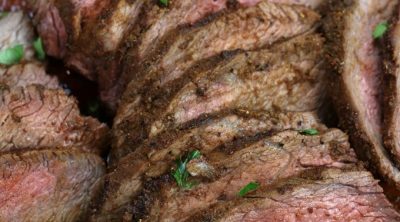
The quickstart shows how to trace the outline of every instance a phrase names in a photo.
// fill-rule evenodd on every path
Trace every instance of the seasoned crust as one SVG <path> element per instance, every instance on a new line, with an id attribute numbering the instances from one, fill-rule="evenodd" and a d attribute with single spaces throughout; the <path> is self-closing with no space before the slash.
<path id="1" fill-rule="evenodd" d="M 164 87 L 158 88 L 152 85 L 139 95 L 130 92 L 135 91 L 134 86 L 126 91 L 127 98 L 121 106 L 114 123 L 114 138 L 110 161 L 114 162 L 136 148 L 138 143 L 163 131 L 167 131 L 203 115 L 211 115 L 224 109 L 232 109 L 239 108 L 261 110 L 292 111 L 310 111 L 318 108 L 323 97 L 324 80 L 325 74 L 319 58 L 322 54 L 323 39 L 318 35 L 302 35 L 283 43 L 277 44 L 268 49 L 235 54 L 231 57 L 225 59 L 210 69 L 196 70 L 188 72 L 181 78 Z M 190 109 L 194 110 L 193 117 L 189 115 Z M 187 106 L 188 113 L 184 111 Z"/>

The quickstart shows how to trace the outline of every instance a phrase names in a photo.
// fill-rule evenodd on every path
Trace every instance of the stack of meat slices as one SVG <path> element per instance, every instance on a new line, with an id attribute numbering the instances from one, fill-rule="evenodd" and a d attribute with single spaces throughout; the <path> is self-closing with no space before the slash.
<path id="1" fill-rule="evenodd" d="M 285 5 L 291 3 L 307 5 L 316 8 L 323 2 L 322 0 L 304 1 L 281 1 L 273 0 L 265 1 L 241 0 L 237 2 L 224 0 L 193 0 L 169 1 L 168 6 L 149 0 L 128 1 L 124 0 L 112 1 L 108 0 L 78 1 L 57 1 L 39 0 L 27 2 L 28 8 L 33 9 L 34 21 L 43 40 L 48 54 L 63 59 L 68 66 L 77 70 L 88 78 L 98 82 L 103 100 L 109 104 L 114 111 L 119 99 L 129 81 L 135 79 L 144 85 L 143 73 L 149 73 L 147 78 L 158 78 L 162 69 L 164 73 L 171 73 L 160 80 L 165 83 L 180 76 L 196 63 L 203 59 L 219 55 L 221 51 L 247 50 L 256 49 L 312 30 L 319 18 L 318 14 L 313 11 L 302 6 Z M 273 4 L 272 2 L 281 2 L 286 4 Z M 158 62 L 152 62 L 151 68 L 149 61 L 158 60 Z"/>
<path id="2" fill-rule="evenodd" d="M 102 186 L 105 167 L 103 160 L 99 156 L 107 145 L 108 127 L 92 118 L 81 116 L 75 99 L 67 95 L 59 86 L 57 79 L 46 74 L 44 65 L 35 59 L 35 53 L 31 44 L 35 41 L 33 27 L 28 18 L 22 13 L 9 13 L 0 19 L 0 52 L 19 44 L 23 45 L 24 53 L 21 63 L 10 66 L 0 65 L 0 221 L 75 221 L 87 217 L 92 199 L 97 196 Z"/>
<path id="3" fill-rule="evenodd" d="M 303 5 L 267 1 L 251 4 L 247 1 L 245 8 L 238 4 L 228 5 L 221 11 L 191 25 L 174 27 L 150 46 L 145 46 L 148 25 L 136 24 L 133 29 L 134 40 L 138 40 L 124 59 L 122 79 L 130 81 L 121 100 L 113 127 L 113 141 L 104 195 L 92 217 L 94 221 L 256 221 L 266 218 L 277 221 L 288 220 L 337 220 L 342 221 L 372 219 L 399 220 L 400 216 L 385 197 L 376 181 L 358 162 L 345 133 L 336 129 L 329 129 L 318 121 L 317 113 L 325 96 L 326 77 L 323 63 L 324 41 L 315 31 L 320 17 L 316 11 Z M 146 22 L 156 24 L 169 14 L 154 16 L 152 9 L 142 12 Z M 257 184 L 258 190 L 245 196 L 239 192 L 250 184 Z M 176 172 L 184 173 L 184 181 Z M 198 158 L 186 159 L 195 153 Z M 175 6 L 174 2 L 170 6 L 172 12 Z"/>
<path id="4" fill-rule="evenodd" d="M 91 219 L 95 221 L 308 221 L 367 221 L 371 220 L 398 221 L 400 216 L 386 198 L 376 179 L 361 166 L 349 144 L 347 135 L 338 129 L 330 129 L 321 124 L 317 116 L 326 95 L 327 78 L 324 61 L 324 39 L 315 32 L 322 18 L 318 12 L 326 3 L 332 14 L 327 21 L 329 43 L 335 42 L 340 44 L 329 48 L 330 62 L 342 74 L 338 88 L 345 97 L 337 97 L 337 101 L 345 101 L 343 115 L 356 130 L 350 131 L 357 150 L 362 150 L 364 142 L 373 147 L 368 154 L 387 177 L 398 181 L 400 177 L 380 143 L 380 112 L 377 74 L 379 57 L 372 43 L 372 28 L 382 20 L 388 19 L 395 9 L 395 0 L 324 1 L 320 0 L 176 0 L 172 1 L 132 0 L 53 1 L 37 0 L 28 2 L 27 6 L 33 10 L 34 21 L 50 55 L 64 59 L 65 63 L 79 71 L 88 78 L 99 82 L 102 97 L 113 109 L 119 104 L 113 128 L 112 148 L 103 197 L 97 201 Z M 73 192 L 59 195 L 70 199 L 64 199 L 62 212 L 67 212 L 78 198 L 86 208 L 87 200 L 94 193 L 93 167 L 73 175 L 88 176 L 75 187 L 90 193 L 81 197 L 82 192 Z M 86 153 L 93 150 L 87 133 L 80 135 L 77 143 L 74 138 L 67 137 L 65 144 L 81 144 L 62 152 Z M 22 112 L 18 119 L 8 114 L 7 121 L 22 122 L 29 112 Z M 30 134 L 39 144 L 54 140 Z M 61 219 L 82 216 L 72 210 Z M 14 101 L 16 92 L 7 92 L 8 98 L 2 101 Z M 13 111 L 30 106 L 19 105 L 11 106 Z M 19 94 L 30 95 L 31 87 Z M 46 167 L 51 170 L 51 162 L 46 160 Z M 59 200 L 45 199 L 42 203 Z M 59 139 L 61 134 L 51 134 Z M 39 93 L 41 99 L 47 93 Z"/>

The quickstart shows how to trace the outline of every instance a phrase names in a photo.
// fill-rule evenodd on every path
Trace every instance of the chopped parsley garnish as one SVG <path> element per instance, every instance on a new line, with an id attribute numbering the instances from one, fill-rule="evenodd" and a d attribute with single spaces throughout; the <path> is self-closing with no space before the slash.
<path id="1" fill-rule="evenodd" d="M 40 37 L 38 38 L 34 41 L 33 46 L 35 50 L 37 58 L 41 60 L 45 59 L 45 57 L 46 55 L 44 50 L 43 47 L 42 41 Z"/>
<path id="2" fill-rule="evenodd" d="M 185 160 L 179 159 L 176 161 L 177 165 L 177 167 L 173 172 L 172 174 L 176 181 L 179 187 L 185 189 L 190 189 L 197 184 L 189 181 L 189 173 L 186 168 L 187 163 L 192 160 L 195 159 L 199 158 L 201 155 L 200 151 L 196 150 L 191 152 L 183 159 Z"/>
<path id="3" fill-rule="evenodd" d="M 249 183 L 245 186 L 238 192 L 238 196 L 243 197 L 248 194 L 248 193 L 258 189 L 260 185 L 256 182 L 251 182 Z"/>
<path id="4" fill-rule="evenodd" d="M 383 37 L 383 36 L 387 31 L 389 27 L 387 22 L 382 22 L 378 24 L 375 28 L 373 32 L 373 36 L 375 40 L 376 39 Z"/>
<path id="5" fill-rule="evenodd" d="M 160 3 L 165 6 L 168 6 L 169 2 L 169 0 L 159 0 Z"/>
<path id="6" fill-rule="evenodd" d="M 317 129 L 312 129 L 312 128 L 310 129 L 300 130 L 299 133 L 303 135 L 310 135 L 310 136 L 314 135 L 318 135 L 319 133 Z"/>
<path id="7" fill-rule="evenodd" d="M 19 63 L 23 57 L 24 53 L 24 47 L 20 44 L 13 47 L 5 49 L 1 51 L 0 52 L 0 64 L 5 65 L 11 65 Z"/>

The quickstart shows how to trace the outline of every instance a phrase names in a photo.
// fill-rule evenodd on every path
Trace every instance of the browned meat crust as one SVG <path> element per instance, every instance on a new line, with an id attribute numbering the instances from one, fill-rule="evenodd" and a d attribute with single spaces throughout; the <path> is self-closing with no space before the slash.
<path id="1" fill-rule="evenodd" d="M 271 49 L 237 54 L 209 68 L 207 62 L 201 64 L 203 68 L 190 70 L 185 76 L 161 88 L 157 87 L 159 83 L 152 84 L 143 90 L 142 94 L 129 93 L 137 91 L 133 86 L 127 90 L 125 99 L 120 108 L 114 123 L 114 137 L 112 153 L 110 160 L 115 161 L 137 147 L 138 143 L 144 139 L 154 136 L 163 131 L 173 128 L 202 116 L 226 109 L 240 108 L 258 110 L 309 111 L 317 109 L 324 96 L 322 90 L 324 86 L 324 73 L 321 68 L 322 40 L 319 36 L 312 35 L 308 36 L 302 36 L 272 47 Z M 209 61 L 213 65 L 214 58 Z"/>
<path id="2" fill-rule="evenodd" d="M 400 61 L 399 55 L 400 47 L 400 43 L 398 39 L 400 35 L 399 10 L 396 11 L 397 15 L 392 19 L 392 31 L 387 38 L 386 49 L 385 54 L 385 66 L 387 74 L 385 80 L 385 84 L 384 123 L 384 143 L 386 147 L 392 155 L 393 159 L 396 163 L 398 168 L 400 165 L 400 137 L 399 139 L 400 121 L 399 117 L 400 109 L 400 96 L 399 92 L 400 86 L 400 71 L 399 67 Z"/>

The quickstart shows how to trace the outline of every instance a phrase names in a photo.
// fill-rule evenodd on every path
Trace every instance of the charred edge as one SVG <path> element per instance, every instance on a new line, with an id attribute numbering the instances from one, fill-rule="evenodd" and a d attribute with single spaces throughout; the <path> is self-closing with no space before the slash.
<path id="1" fill-rule="evenodd" d="M 136 55 L 135 46 L 140 45 L 140 37 L 146 30 L 148 28 L 146 22 L 144 22 L 148 20 L 148 13 L 154 5 L 154 2 L 146 0 L 143 4 L 137 17 L 139 18 L 134 25 L 127 30 L 122 39 L 124 39 L 127 41 L 121 41 L 115 51 L 107 53 L 106 54 L 102 53 L 98 54 L 96 60 L 96 65 L 97 73 L 101 74 L 105 74 L 112 73 L 112 77 L 110 80 L 109 75 L 105 76 L 100 76 L 100 79 L 107 79 L 104 84 L 101 80 L 99 86 L 101 91 L 108 91 L 113 90 L 112 88 L 119 85 L 121 81 L 128 82 L 128 81 L 122 78 L 124 68 L 124 64 L 130 64 L 134 61 L 139 61 Z M 107 107 L 109 110 L 109 112 L 115 112 L 115 107 Z M 117 92 L 118 96 L 122 95 L 122 90 Z M 133 5 L 135 1 L 131 1 Z M 129 58 L 130 60 L 126 59 Z"/>
<path id="2" fill-rule="evenodd" d="M 336 22 L 339 21 L 344 21 L 347 11 L 353 6 L 353 2 L 346 4 L 344 0 L 337 3 L 335 1 L 331 1 L 327 8 L 328 11 L 326 19 L 323 25 L 323 30 L 328 42 L 325 47 L 325 56 L 329 66 L 334 70 L 330 76 L 330 81 L 329 90 L 333 101 L 334 101 L 337 113 L 342 113 L 346 115 L 345 118 L 342 118 L 339 123 L 342 129 L 346 129 L 346 133 L 351 133 L 350 141 L 356 149 L 355 150 L 358 156 L 365 161 L 372 155 L 367 153 L 370 149 L 368 148 L 374 146 L 367 138 L 367 136 L 360 133 L 362 129 L 358 120 L 358 114 L 351 109 L 351 101 L 345 99 L 349 97 L 342 97 L 343 93 L 348 94 L 341 76 L 343 63 L 342 59 L 344 56 L 344 51 L 343 47 L 337 47 L 338 44 L 342 45 L 344 41 L 343 31 L 345 28 L 344 22 Z"/>
<path id="3" fill-rule="evenodd" d="M 231 141 L 226 142 L 223 144 L 219 146 L 214 149 L 216 152 L 220 151 L 227 154 L 232 155 L 236 152 L 246 148 L 251 145 L 254 144 L 263 139 L 274 135 L 275 134 L 279 133 L 279 131 L 269 130 L 265 131 L 256 133 L 255 135 L 243 137 L 236 137 Z"/>
<path id="4" fill-rule="evenodd" d="M 161 191 L 163 186 L 167 186 L 173 183 L 173 178 L 169 174 L 153 179 L 148 180 L 144 184 L 144 188 L 136 198 L 132 200 L 130 204 L 126 209 L 125 214 L 131 215 L 131 221 L 139 221 L 146 218 L 150 211 L 154 203 L 161 195 Z"/>
<path id="5" fill-rule="evenodd" d="M 396 167 L 400 168 L 400 159 L 396 157 L 395 132 L 393 132 L 392 125 L 396 114 L 395 112 L 397 104 L 397 90 L 396 82 L 398 77 L 396 77 L 396 72 L 399 67 L 396 67 L 396 61 L 394 57 L 394 47 L 391 40 L 393 36 L 390 32 L 388 36 L 387 34 L 384 39 L 378 41 L 379 46 L 383 49 L 383 53 L 381 53 L 383 58 L 384 77 L 383 82 L 385 86 L 384 93 L 383 120 L 383 139 L 385 146 L 388 150 L 391 156 L 391 159 L 396 163 Z M 396 10 L 395 15 L 391 19 L 389 23 L 391 26 L 390 30 L 393 30 L 393 28 L 399 20 L 400 10 Z"/>

